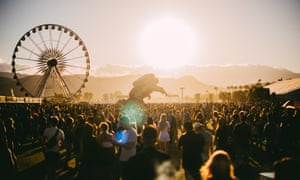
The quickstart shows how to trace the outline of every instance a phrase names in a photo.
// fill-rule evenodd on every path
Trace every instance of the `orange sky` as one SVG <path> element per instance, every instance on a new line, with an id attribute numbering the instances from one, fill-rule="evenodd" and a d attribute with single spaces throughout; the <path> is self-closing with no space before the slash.
<path id="1" fill-rule="evenodd" d="M 300 72 L 300 1 L 290 0 L 247 0 L 243 1 L 233 0 L 224 1 L 208 0 L 204 1 L 194 0 L 181 1 L 177 0 L 147 0 L 143 1 L 137 0 L 109 0 L 92 0 L 88 1 L 72 0 L 46 0 L 42 1 L 38 0 L 18 1 L 2 0 L 0 6 L 0 20 L 1 26 L 0 41 L 0 62 L 10 64 L 13 50 L 17 42 L 25 32 L 37 25 L 48 23 L 60 24 L 68 27 L 74 31 L 83 39 L 87 46 L 90 54 L 92 68 L 108 64 L 127 65 L 132 66 L 148 64 L 150 60 L 141 55 L 141 46 L 147 46 L 140 41 L 146 28 L 166 17 L 173 19 L 178 26 L 172 29 L 189 29 L 196 44 L 186 49 L 196 48 L 191 52 L 181 50 L 191 45 L 191 41 L 179 39 L 188 35 L 185 30 L 177 32 L 169 29 L 175 35 L 168 38 L 174 39 L 173 44 L 179 41 L 180 46 L 168 49 L 170 55 L 165 55 L 154 52 L 153 60 L 164 59 L 157 62 L 168 61 L 184 61 L 180 65 L 189 64 L 203 65 L 212 64 L 220 65 L 233 64 L 258 64 L 286 68 L 295 72 Z M 164 38 L 149 35 L 148 39 L 158 38 L 152 48 L 164 43 L 159 41 Z M 164 47 L 172 46 L 165 43 Z"/>

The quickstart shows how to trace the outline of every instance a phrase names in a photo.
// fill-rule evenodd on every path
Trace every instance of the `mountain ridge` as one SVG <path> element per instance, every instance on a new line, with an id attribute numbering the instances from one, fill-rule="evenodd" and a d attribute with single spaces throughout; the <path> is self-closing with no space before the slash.
<path id="1" fill-rule="evenodd" d="M 144 74 L 150 73 L 154 73 L 159 80 L 159 85 L 165 88 L 169 94 L 179 95 L 181 92 L 180 88 L 183 87 L 183 91 L 185 95 L 193 96 L 196 93 L 215 93 L 216 89 L 223 90 L 230 86 L 234 86 L 254 84 L 260 80 L 262 82 L 275 82 L 280 79 L 291 79 L 300 77 L 300 73 L 295 73 L 285 69 L 259 65 L 210 66 L 186 66 L 179 69 L 165 71 L 152 68 L 148 69 L 145 66 L 141 67 L 131 67 L 116 65 L 109 65 L 109 67 L 103 67 L 99 69 L 90 76 L 86 85 L 82 92 L 91 92 L 97 97 L 118 91 L 124 95 L 128 94 L 132 87 L 132 82 Z M 0 89 L 0 95 L 10 95 L 10 88 L 14 90 L 16 96 L 20 96 L 25 95 L 19 91 L 20 88 L 16 86 L 16 82 L 13 78 L 13 74 L 9 72 L 0 72 L 0 80 L 1 84 Z M 115 74 L 108 74 L 110 66 L 113 67 Z M 157 74 L 153 72 L 156 70 Z"/>

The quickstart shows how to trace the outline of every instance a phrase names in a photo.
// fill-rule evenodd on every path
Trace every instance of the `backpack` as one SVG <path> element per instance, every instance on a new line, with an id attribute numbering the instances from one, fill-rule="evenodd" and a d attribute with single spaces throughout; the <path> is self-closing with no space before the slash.
<path id="1" fill-rule="evenodd" d="M 56 137 L 57 137 L 59 129 L 58 128 L 54 136 L 50 138 L 46 144 L 46 148 L 49 149 L 50 149 L 56 145 L 57 143 Z"/>

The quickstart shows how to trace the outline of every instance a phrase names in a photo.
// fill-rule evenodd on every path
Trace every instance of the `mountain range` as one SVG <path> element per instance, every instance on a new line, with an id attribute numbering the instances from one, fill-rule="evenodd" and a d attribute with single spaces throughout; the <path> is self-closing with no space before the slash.
<path id="1" fill-rule="evenodd" d="M 214 93 L 218 90 L 223 90 L 230 86 L 234 86 L 254 84 L 259 81 L 272 83 L 280 79 L 291 79 L 300 77 L 300 73 L 295 73 L 285 69 L 275 68 L 267 66 L 255 65 L 214 66 L 187 66 L 176 69 L 165 70 L 152 68 L 144 66 L 138 67 L 133 67 L 114 65 L 109 65 L 93 70 L 93 75 L 89 77 L 86 86 L 81 92 L 89 92 L 93 93 L 93 97 L 102 97 L 103 95 L 117 92 L 123 95 L 127 95 L 133 86 L 132 83 L 134 81 L 144 74 L 149 73 L 155 73 L 159 80 L 159 85 L 165 88 L 166 91 L 170 94 L 180 96 L 183 92 L 185 96 L 189 96 L 193 97 L 195 93 Z M 12 73 L 8 72 L 0 72 L 0 95 L 5 95 L 7 96 L 11 94 L 11 89 L 13 89 L 16 96 L 23 96 L 24 94 L 20 92 L 15 80 L 12 77 Z M 157 95 L 161 97 L 164 95 Z"/>
<path id="2" fill-rule="evenodd" d="M 246 84 L 256 83 L 259 79 L 263 82 L 271 82 L 276 81 L 279 79 L 291 79 L 295 78 L 300 77 L 300 73 L 296 73 L 284 68 L 277 68 L 268 66 L 258 65 L 230 65 L 222 66 L 216 65 L 198 66 L 188 65 L 183 67 L 170 69 L 163 69 L 155 68 L 147 66 L 134 66 L 136 67 L 129 66 L 111 65 L 107 65 L 102 67 L 99 67 L 94 71 L 94 75 L 103 77 L 110 76 L 118 76 L 128 74 L 137 74 L 154 73 L 160 77 L 169 77 L 178 78 L 184 76 L 192 76 L 201 82 L 207 84 L 223 87 L 234 85 L 236 86 Z"/>

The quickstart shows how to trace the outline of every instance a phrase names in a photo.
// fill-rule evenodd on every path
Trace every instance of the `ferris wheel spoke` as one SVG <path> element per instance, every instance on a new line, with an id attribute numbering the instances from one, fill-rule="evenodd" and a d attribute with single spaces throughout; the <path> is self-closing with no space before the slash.
<path id="1" fill-rule="evenodd" d="M 85 58 L 85 56 L 80 56 L 71 58 L 67 59 L 62 60 L 65 62 L 66 62 L 75 60 L 83 58 Z"/>
<path id="2" fill-rule="evenodd" d="M 26 47 L 22 45 L 20 47 L 33 54 L 37 56 L 37 57 L 41 56 L 39 54 L 33 51 Z"/>
<path id="3" fill-rule="evenodd" d="M 63 55 L 66 56 L 75 50 L 79 47 L 81 46 L 77 46 L 75 47 Z"/>
<path id="4" fill-rule="evenodd" d="M 26 71 L 31 69 L 40 68 L 43 66 L 41 65 L 36 65 L 34 66 L 26 67 L 18 69 L 15 70 L 17 71 Z"/>
<path id="5" fill-rule="evenodd" d="M 47 71 L 48 67 L 46 66 L 40 66 L 38 69 L 37 73 L 45 73 Z"/>
<path id="6" fill-rule="evenodd" d="M 52 30 L 50 28 L 49 33 L 50 43 L 51 49 L 53 49 L 53 45 L 52 34 Z"/>
<path id="7" fill-rule="evenodd" d="M 69 43 L 72 38 L 73 37 L 69 37 L 68 41 L 65 43 L 63 47 L 60 51 L 63 52 L 65 48 Z"/>
<path id="8" fill-rule="evenodd" d="M 49 49 L 48 48 L 44 39 L 40 31 L 38 32 L 40 33 L 38 33 L 40 37 L 40 39 L 41 39 L 45 49 Z"/>
<path id="9" fill-rule="evenodd" d="M 40 52 L 44 52 L 43 51 L 35 41 L 29 36 L 28 37 L 35 46 L 38 50 L 39 49 Z"/>
<path id="10" fill-rule="evenodd" d="M 47 60 L 37 59 L 27 58 L 19 57 L 15 57 L 15 59 L 23 60 L 27 61 L 31 61 L 41 63 L 47 62 Z"/>
<path id="11" fill-rule="evenodd" d="M 62 34 L 63 31 L 60 31 L 58 39 L 56 46 L 56 49 L 60 48 L 59 47 L 60 42 Z"/>
<path id="12" fill-rule="evenodd" d="M 86 67 L 78 66 L 75 65 L 65 64 L 65 66 L 74 68 L 79 69 L 86 69 Z"/>

